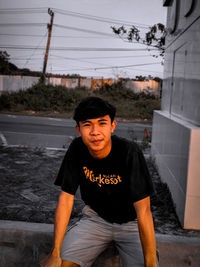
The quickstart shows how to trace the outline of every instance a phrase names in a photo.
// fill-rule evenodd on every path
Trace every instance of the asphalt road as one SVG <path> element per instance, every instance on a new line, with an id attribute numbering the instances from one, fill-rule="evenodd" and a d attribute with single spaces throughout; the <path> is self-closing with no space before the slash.
<path id="1" fill-rule="evenodd" d="M 64 148 L 77 134 L 75 130 L 75 121 L 68 119 L 62 119 L 41 117 L 27 116 L 21 116 L 0 114 L 0 144 L 13 146 L 18 145 L 35 147 Z M 151 133 L 151 125 L 125 122 L 118 122 L 115 134 L 126 138 L 131 139 L 130 131 L 139 141 L 143 138 L 144 134 L 144 129 L 147 128 Z"/>

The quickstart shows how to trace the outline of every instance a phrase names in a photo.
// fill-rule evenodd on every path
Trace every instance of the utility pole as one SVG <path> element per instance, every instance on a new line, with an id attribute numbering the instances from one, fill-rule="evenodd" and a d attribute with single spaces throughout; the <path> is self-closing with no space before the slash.
<path id="1" fill-rule="evenodd" d="M 45 80 L 46 69 L 48 57 L 49 50 L 51 37 L 52 29 L 53 25 L 54 13 L 49 7 L 48 12 L 48 13 L 51 17 L 50 24 L 47 25 L 48 29 L 48 38 L 46 47 L 46 51 L 44 59 L 43 68 L 43 72 L 41 77 L 41 81 L 44 82 Z"/>

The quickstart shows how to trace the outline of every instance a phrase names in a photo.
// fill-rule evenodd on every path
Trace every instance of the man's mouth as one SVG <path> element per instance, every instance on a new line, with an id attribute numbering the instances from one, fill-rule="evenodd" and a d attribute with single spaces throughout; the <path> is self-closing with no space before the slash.
<path id="1" fill-rule="evenodd" d="M 98 140 L 91 140 L 91 143 L 95 145 L 98 145 L 104 140 L 100 139 Z"/>

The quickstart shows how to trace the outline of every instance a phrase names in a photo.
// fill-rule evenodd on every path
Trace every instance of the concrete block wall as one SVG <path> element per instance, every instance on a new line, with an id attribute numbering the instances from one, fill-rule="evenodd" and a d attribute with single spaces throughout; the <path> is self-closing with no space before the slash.
<path id="1" fill-rule="evenodd" d="M 200 230 L 200 215 L 199 211 L 200 201 L 200 113 L 200 13 L 200 1 L 191 0 L 187 1 L 181 1 L 177 0 L 169 1 L 163 1 L 164 5 L 168 7 L 167 24 L 168 33 L 167 37 L 164 68 L 164 76 L 162 94 L 162 107 L 161 111 L 155 111 L 154 114 L 152 132 L 152 155 L 156 162 L 161 177 L 169 186 L 176 208 L 178 216 L 182 225 L 186 229 L 196 229 Z"/>

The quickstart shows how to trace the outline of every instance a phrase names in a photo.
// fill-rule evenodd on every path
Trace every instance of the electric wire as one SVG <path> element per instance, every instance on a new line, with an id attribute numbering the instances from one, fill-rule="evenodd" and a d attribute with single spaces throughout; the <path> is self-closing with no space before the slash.
<path id="1" fill-rule="evenodd" d="M 47 26 L 47 24 L 45 23 L 0 23 L 0 27 L 28 27 L 26 26 L 30 27 L 31 26 L 36 27 Z"/>
<path id="2" fill-rule="evenodd" d="M 80 60 L 85 59 L 109 59 L 113 58 L 111 59 L 127 58 L 136 58 L 149 57 L 153 55 L 138 55 L 122 56 L 109 56 L 105 57 L 107 56 L 101 57 L 81 57 L 77 58 L 65 57 L 57 55 L 55 55 L 51 54 L 52 57 L 56 58 L 60 58 L 68 60 L 72 60 L 75 59 L 79 60 L 82 59 Z"/>
<path id="3" fill-rule="evenodd" d="M 121 20 L 107 18 L 105 17 L 96 16 L 87 14 L 80 13 L 64 10 L 52 8 L 53 11 L 57 13 L 65 15 L 78 17 L 83 18 L 90 20 L 95 20 L 97 21 L 111 23 L 118 24 L 122 25 L 121 24 L 128 26 L 130 26 L 137 25 L 138 27 L 146 29 L 150 27 L 150 25 L 144 24 L 133 22 Z"/>
<path id="4" fill-rule="evenodd" d="M 148 70 L 146 69 L 142 69 L 143 72 L 145 72 L 158 73 L 163 74 L 163 72 L 159 71 Z M 133 68 L 129 68 L 129 70 L 140 71 L 141 71 L 141 69 Z"/>
<path id="5" fill-rule="evenodd" d="M 27 14 L 42 13 L 46 13 L 48 10 L 48 8 L 11 8 L 7 9 L 0 9 L 0 14 L 4 15 L 5 14 Z"/>
<path id="6" fill-rule="evenodd" d="M 73 38 L 78 39 L 103 39 L 101 38 L 106 39 L 111 39 L 115 36 L 99 37 L 101 36 L 74 36 L 58 35 L 53 35 L 52 38 L 66 38 L 75 39 Z M 0 36 L 13 36 L 18 37 L 16 36 L 21 37 L 41 37 L 44 35 L 28 34 L 20 34 L 22 33 L 17 34 L 5 33 L 0 33 Z M 117 35 L 116 38 L 118 38 Z"/>
<path id="7" fill-rule="evenodd" d="M 139 64 L 127 65 L 119 66 L 103 67 L 92 68 L 76 69 L 71 69 L 59 70 L 62 71 L 81 71 L 90 70 L 94 70 L 109 69 L 114 69 L 123 68 L 127 68 L 136 66 L 140 66 L 153 65 L 157 65 L 161 63 L 159 62 L 157 63 L 147 63 Z"/>
<path id="8" fill-rule="evenodd" d="M 116 38 L 117 38 L 117 36 L 113 33 L 111 34 L 102 32 L 98 32 L 93 30 L 89 30 L 81 28 L 74 27 L 70 26 L 55 24 L 54 23 L 54 27 L 56 27 L 64 29 L 72 30 L 77 31 L 84 32 L 92 34 L 102 35 L 111 37 Z M 127 38 L 123 38 L 120 36 L 118 36 L 119 38 L 125 42 L 130 43 L 137 43 L 143 45 L 147 45 L 143 42 L 141 41 L 134 42 L 136 41 L 131 41 L 131 42 L 127 40 L 125 39 Z M 149 46 L 153 47 L 157 47 L 154 45 L 149 45 Z"/>
<path id="9" fill-rule="evenodd" d="M 96 21 L 109 23 L 122 24 L 127 26 L 131 26 L 136 25 L 142 29 L 146 29 L 149 28 L 149 25 L 134 23 L 120 20 L 116 20 L 108 18 L 96 16 L 75 12 L 64 10 L 56 9 L 52 9 L 55 13 L 87 19 Z M 121 51 L 125 52 L 132 51 L 158 51 L 157 48 L 134 49 L 124 48 L 100 48 L 76 47 L 52 47 L 50 51 L 104 51 L 115 52 Z M 114 33 L 112 34 L 79 28 L 56 24 L 54 24 L 54 27 L 71 30 L 98 35 L 101 35 L 101 37 L 97 37 L 91 36 L 92 37 L 81 36 L 83 37 L 77 36 L 51 36 L 54 38 L 103 38 L 102 35 L 105 38 L 118 38 Z M 47 12 L 47 8 L 27 8 L 21 9 L 15 8 L 17 9 L 0 9 L 0 14 L 28 14 L 43 13 Z M 16 50 L 34 50 L 32 54 L 27 60 L 24 65 L 26 66 L 30 60 L 37 60 L 33 57 L 38 50 L 44 50 L 45 48 L 40 46 L 42 39 L 37 47 L 14 45 L 8 45 L 0 46 L 0 48 L 4 48 Z M 80 71 L 91 70 L 111 69 L 128 68 L 130 69 L 135 66 L 141 66 L 159 64 L 161 63 L 143 63 L 145 64 L 140 64 L 120 66 L 111 66 L 91 68 L 79 69 Z M 100 65 L 104 65 L 106 64 L 96 63 L 83 60 L 86 59 L 92 59 L 115 58 L 119 58 L 142 57 L 141 55 L 135 56 L 130 56 L 108 57 L 83 57 L 78 59 L 74 58 L 60 57 L 64 59 L 80 61 L 87 63 L 95 64 Z M 37 26 L 47 26 L 47 23 L 1 23 L 0 26 L 3 27 L 12 27 Z M 19 36 L 36 37 L 46 37 L 41 35 L 22 34 Z M 17 36 L 17 34 L 0 34 L 6 36 Z M 142 55 L 145 57 L 150 55 Z M 73 71 L 72 69 L 67 71 Z M 103 73 L 102 71 L 97 73 Z M 23 60 L 21 59 L 15 59 L 18 60 Z M 132 68 L 133 70 L 137 69 Z"/>
<path id="10" fill-rule="evenodd" d="M 47 35 L 48 31 L 47 33 L 47 30 L 45 34 L 39 42 L 38 44 L 31 55 L 26 61 L 23 66 L 23 69 L 25 67 L 32 58 L 37 50 L 39 46 L 40 46 L 44 39 Z"/>
<path id="11" fill-rule="evenodd" d="M 68 10 L 63 10 L 55 8 L 50 8 L 54 13 L 56 13 L 64 15 L 78 17 L 84 19 L 102 22 L 111 23 L 122 25 L 130 26 L 137 25 L 137 27 L 146 29 L 150 27 L 151 25 L 144 24 L 135 22 L 116 19 L 107 18 L 107 17 L 96 16 L 88 14 L 70 11 Z M 26 14 L 41 13 L 45 13 L 47 12 L 49 8 L 46 7 L 41 7 L 43 8 L 18 8 L 4 9 L 0 9 L 0 14 L 4 15 L 5 14 Z"/>
<path id="12" fill-rule="evenodd" d="M 145 49 L 141 48 L 107 48 L 85 47 L 51 47 L 51 50 L 58 51 L 92 51 L 115 52 L 122 51 L 120 52 L 141 51 L 155 51 L 158 49 L 148 48 Z M 16 50 L 32 50 L 36 48 L 32 46 L 31 46 L 13 45 L 0 45 L 0 48 L 4 48 Z M 42 50 L 45 48 L 43 47 L 38 47 L 38 50 Z"/>
<path id="13" fill-rule="evenodd" d="M 81 28 L 74 27 L 62 25 L 56 24 L 54 24 L 54 27 L 65 29 L 77 31 L 84 32 L 93 34 L 102 35 L 109 36 L 110 38 L 110 36 L 114 37 L 116 35 L 112 34 L 114 35 L 107 33 L 101 32 L 90 30 L 88 30 Z"/>

